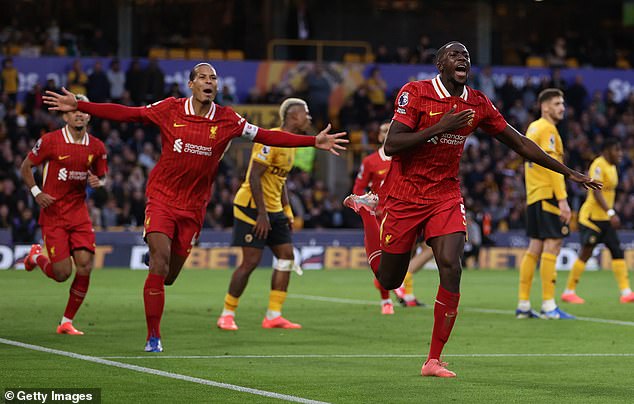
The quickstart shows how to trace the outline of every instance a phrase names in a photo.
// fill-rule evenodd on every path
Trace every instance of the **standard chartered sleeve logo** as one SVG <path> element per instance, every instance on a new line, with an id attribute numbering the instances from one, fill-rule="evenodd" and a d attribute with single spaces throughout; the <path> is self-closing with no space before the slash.
<path id="1" fill-rule="evenodd" d="M 68 173 L 66 169 L 67 168 L 61 168 L 58 173 L 58 180 L 61 181 L 66 181 L 68 178 Z"/>
<path id="2" fill-rule="evenodd" d="M 182 139 L 179 138 L 174 142 L 173 151 L 180 153 L 182 153 L 183 148 L 183 144 Z"/>

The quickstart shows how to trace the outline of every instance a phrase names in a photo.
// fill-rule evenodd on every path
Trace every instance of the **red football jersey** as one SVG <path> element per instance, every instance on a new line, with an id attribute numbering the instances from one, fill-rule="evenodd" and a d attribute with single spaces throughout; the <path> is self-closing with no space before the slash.
<path id="1" fill-rule="evenodd" d="M 44 164 L 43 181 L 42 191 L 56 198 L 55 202 L 47 208 L 42 209 L 39 221 L 40 225 L 61 225 L 71 223 L 80 223 L 90 219 L 85 201 L 88 171 L 99 177 L 104 176 L 108 171 L 106 150 L 102 141 L 86 133 L 80 142 L 75 143 L 67 126 L 59 130 L 45 134 L 37 142 L 28 155 L 28 159 L 35 165 Z"/>
<path id="2" fill-rule="evenodd" d="M 353 194 L 360 195 L 365 193 L 367 188 L 370 187 L 370 190 L 376 194 L 383 183 L 391 164 L 391 157 L 385 155 L 383 147 L 382 146 L 379 150 L 365 157 L 362 161 L 353 189 Z"/>
<path id="3" fill-rule="evenodd" d="M 402 87 L 395 102 L 395 112 L 392 119 L 402 123 L 416 131 L 420 131 L 433 125 L 456 104 L 456 112 L 471 108 L 476 112 L 473 120 L 465 127 L 450 133 L 443 133 L 425 142 L 393 156 L 392 163 L 381 192 L 401 200 L 422 204 L 461 197 L 459 179 L 459 164 L 466 138 L 478 127 L 492 135 L 502 132 L 507 125 L 506 121 L 484 94 L 467 86 L 460 97 L 451 97 L 438 76 L 434 79 L 411 82 Z"/>
<path id="4" fill-rule="evenodd" d="M 248 122 L 228 107 L 223 107 L 213 103 L 208 114 L 203 117 L 196 116 L 191 98 L 169 98 L 147 106 L 142 120 L 158 125 L 161 133 L 162 150 L 160 158 L 149 176 L 146 194 L 149 200 L 158 200 L 170 206 L 175 206 L 181 209 L 198 211 L 207 205 L 210 198 L 211 189 L 220 159 L 234 137 L 244 136 L 252 140 L 259 129 Z"/>

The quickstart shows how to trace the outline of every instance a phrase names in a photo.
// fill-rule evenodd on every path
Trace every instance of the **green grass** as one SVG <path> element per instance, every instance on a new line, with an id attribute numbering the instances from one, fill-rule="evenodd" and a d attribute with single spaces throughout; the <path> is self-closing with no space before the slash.
<path id="1" fill-rule="evenodd" d="M 515 320 L 512 313 L 516 303 L 517 273 L 512 271 L 464 271 L 460 315 L 444 354 L 459 378 L 452 380 L 422 378 L 419 373 L 431 335 L 432 311 L 428 308 L 397 308 L 394 316 L 381 316 L 369 271 L 309 271 L 302 277 L 293 276 L 289 296 L 284 307 L 285 316 L 304 325 L 302 330 L 263 330 L 260 325 L 268 300 L 270 270 L 256 270 L 240 303 L 236 320 L 241 330 L 227 333 L 214 327 L 232 272 L 186 270 L 173 286 L 167 288 L 166 308 L 162 324 L 164 354 L 142 353 L 146 333 L 141 290 L 146 274 L 142 271 L 111 270 L 94 272 L 87 298 L 74 324 L 87 334 L 82 337 L 59 336 L 54 331 L 64 308 L 70 283 L 57 284 L 36 272 L 0 271 L 0 338 L 98 357 L 140 356 L 144 358 L 111 359 L 115 361 L 314 400 L 339 403 L 462 402 L 631 402 L 634 379 L 634 356 L 507 356 L 451 356 L 463 354 L 634 354 L 634 305 L 620 305 L 615 282 L 610 272 L 585 273 L 578 293 L 588 300 L 584 306 L 562 306 L 578 316 L 629 322 L 621 325 L 588 321 Z M 142 373 L 31 350 L 0 344 L 0 387 L 101 387 L 103 402 L 171 403 L 180 402 L 280 402 L 271 398 Z M 428 303 L 433 302 L 438 282 L 436 272 L 425 271 L 414 276 L 418 298 Z M 303 357 L 171 359 L 162 356 L 316 355 L 325 357 Z M 377 302 L 373 305 L 309 300 L 306 295 Z M 533 305 L 539 309 L 540 287 L 537 278 L 533 288 Z M 402 355 L 382 358 L 331 356 L 333 355 Z M 478 309 L 504 310 L 509 313 L 488 313 Z M 565 280 L 566 273 L 560 274 L 559 293 Z"/>

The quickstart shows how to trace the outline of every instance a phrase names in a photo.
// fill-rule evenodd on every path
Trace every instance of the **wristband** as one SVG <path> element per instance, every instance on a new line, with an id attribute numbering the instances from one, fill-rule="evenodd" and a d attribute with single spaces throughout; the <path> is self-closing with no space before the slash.
<path id="1" fill-rule="evenodd" d="M 614 209 L 609 209 L 608 211 L 607 209 L 607 214 L 609 217 L 613 217 L 616 213 Z"/>
<path id="2" fill-rule="evenodd" d="M 37 186 L 37 185 L 33 185 L 35 186 L 31 187 L 30 191 L 32 194 L 35 199 L 40 193 L 42 193 L 41 189 Z"/>

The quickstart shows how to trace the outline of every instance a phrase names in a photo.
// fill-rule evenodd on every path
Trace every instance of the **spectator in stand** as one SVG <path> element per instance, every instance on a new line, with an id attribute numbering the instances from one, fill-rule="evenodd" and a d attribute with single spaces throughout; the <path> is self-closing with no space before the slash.
<path id="1" fill-rule="evenodd" d="M 573 107 L 575 112 L 575 117 L 578 119 L 581 113 L 584 109 L 586 105 L 588 95 L 588 91 L 583 83 L 583 76 L 579 74 L 575 76 L 574 83 L 568 87 L 568 89 L 566 92 L 566 99 L 569 105 Z"/>
<path id="2" fill-rule="evenodd" d="M 96 102 L 107 102 L 110 98 L 110 83 L 107 74 L 103 70 L 102 64 L 100 61 L 96 61 L 93 67 L 93 71 L 88 77 L 86 88 L 88 98 Z"/>
<path id="3" fill-rule="evenodd" d="M 120 65 L 120 61 L 117 59 L 113 59 L 110 65 L 110 68 L 107 73 L 108 80 L 110 84 L 110 96 L 112 101 L 116 103 L 120 102 L 123 96 L 125 89 L 125 83 L 126 77 L 121 69 Z"/>
<path id="4" fill-rule="evenodd" d="M 86 85 L 88 81 L 88 77 L 82 68 L 80 59 L 76 59 L 73 63 L 72 68 L 67 75 L 67 88 L 75 94 L 79 94 L 86 95 L 87 93 Z"/>
<path id="5" fill-rule="evenodd" d="M 145 92 L 145 103 L 150 104 L 163 99 L 165 92 L 165 75 L 158 63 L 158 59 L 151 58 L 148 65 L 145 70 L 146 89 Z"/>
<path id="6" fill-rule="evenodd" d="M 223 85 L 222 89 L 219 95 L 218 104 L 222 105 L 223 106 L 231 106 L 237 103 L 238 101 L 236 95 L 232 92 L 230 87 L 226 85 Z"/>
<path id="7" fill-rule="evenodd" d="M 431 46 L 431 42 L 430 37 L 426 34 L 424 34 L 419 37 L 419 41 L 416 47 L 416 62 L 420 64 L 433 64 L 434 60 L 437 50 Z"/>
<path id="8" fill-rule="evenodd" d="M 145 100 L 146 78 L 144 72 L 138 59 L 133 59 L 125 75 L 125 88 L 129 93 L 129 95 L 133 103 L 133 105 L 138 106 L 142 105 Z"/>
<path id="9" fill-rule="evenodd" d="M 379 68 L 375 66 L 370 71 L 369 77 L 366 81 L 366 86 L 368 90 L 368 96 L 372 104 L 372 106 L 376 114 L 380 116 L 379 119 L 383 119 L 383 115 L 385 114 L 387 84 L 381 75 L 381 72 Z"/>
<path id="10" fill-rule="evenodd" d="M 181 91 L 180 86 L 177 82 L 173 82 L 170 86 L 168 91 L 165 96 L 165 98 L 172 97 L 176 98 L 180 98 L 184 97 L 184 93 Z"/>
<path id="11" fill-rule="evenodd" d="M 18 70 L 14 67 L 13 63 L 13 59 L 9 57 L 3 60 L 2 66 L 1 77 L 2 91 L 8 95 L 8 97 L 11 101 L 13 106 L 15 106 L 17 101 L 18 83 L 18 79 L 19 75 Z"/>
<path id="12" fill-rule="evenodd" d="M 482 68 L 480 72 L 476 75 L 474 87 L 475 88 L 483 92 L 491 101 L 495 103 L 497 96 L 495 87 L 495 83 L 493 78 L 492 67 L 488 65 Z"/>
<path id="13" fill-rule="evenodd" d="M 12 229 L 12 239 L 14 243 L 32 243 L 36 241 L 35 237 L 37 229 L 37 222 L 33 216 L 33 211 L 29 207 L 24 207 L 13 220 Z"/>
<path id="14" fill-rule="evenodd" d="M 332 85 L 330 77 L 321 64 L 316 63 L 306 77 L 305 84 L 308 95 L 307 97 L 313 121 L 316 127 L 321 127 L 329 122 L 329 99 Z"/>
<path id="15" fill-rule="evenodd" d="M 547 63 L 550 67 L 557 68 L 565 67 L 566 65 L 567 54 L 566 39 L 562 37 L 557 37 L 554 42 L 547 56 Z"/>

